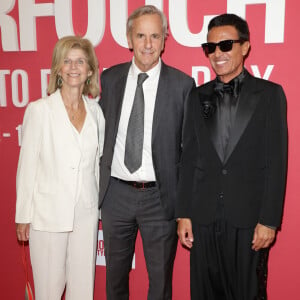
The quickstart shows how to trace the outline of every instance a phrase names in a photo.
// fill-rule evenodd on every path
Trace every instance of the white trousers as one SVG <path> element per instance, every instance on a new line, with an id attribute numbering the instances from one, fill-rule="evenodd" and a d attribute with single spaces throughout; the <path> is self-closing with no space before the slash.
<path id="1" fill-rule="evenodd" d="M 65 300 L 92 300 L 94 291 L 95 264 L 97 241 L 99 211 L 97 207 L 91 208 L 85 208 L 79 201 L 75 209 L 74 226 L 72 232 L 67 232 L 57 233 L 33 230 L 31 227 L 29 240 L 30 248 L 30 254 L 33 273 L 36 300 L 61 300 L 62 295 L 66 286 Z"/>

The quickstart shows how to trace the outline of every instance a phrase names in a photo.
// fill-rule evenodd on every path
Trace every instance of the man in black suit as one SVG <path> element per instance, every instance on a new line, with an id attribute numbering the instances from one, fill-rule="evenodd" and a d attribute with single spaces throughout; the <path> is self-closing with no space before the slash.
<path id="1" fill-rule="evenodd" d="M 181 153 L 183 115 L 185 101 L 194 85 L 194 80 L 182 72 L 164 64 L 160 58 L 167 32 L 167 21 L 163 13 L 155 7 L 149 5 L 137 9 L 129 17 L 127 24 L 127 36 L 129 48 L 133 50 L 134 57 L 131 62 L 116 65 L 104 71 L 101 76 L 102 93 L 100 103 L 106 119 L 106 126 L 104 150 L 101 163 L 100 198 L 106 262 L 106 287 L 108 299 L 129 299 L 129 279 L 137 232 L 140 231 L 149 278 L 148 299 L 172 299 L 172 271 L 177 246 L 176 223 L 174 216 L 175 199 L 177 190 L 178 169 Z"/>
<path id="2" fill-rule="evenodd" d="M 201 45 L 217 76 L 216 79 L 195 89 L 188 100 L 183 137 L 183 151 L 180 171 L 178 204 L 176 208 L 176 215 L 178 222 L 178 233 L 181 243 L 191 249 L 190 259 L 191 275 L 191 298 L 207 300 L 243 300 L 266 299 L 266 283 L 268 250 L 275 238 L 276 230 L 280 225 L 285 191 L 287 156 L 286 100 L 282 87 L 274 83 L 252 77 L 244 67 L 244 61 L 250 49 L 249 30 L 246 21 L 233 14 L 223 14 L 212 19 L 208 27 L 207 43 Z"/>

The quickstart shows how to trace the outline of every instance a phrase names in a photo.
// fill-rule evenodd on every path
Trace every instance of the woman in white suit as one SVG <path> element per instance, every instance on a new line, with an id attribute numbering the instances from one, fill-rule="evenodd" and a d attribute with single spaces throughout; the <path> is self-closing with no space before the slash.
<path id="1" fill-rule="evenodd" d="M 22 142 L 17 173 L 16 234 L 19 241 L 29 241 L 31 262 L 32 264 L 36 299 L 40 300 L 49 299 L 53 300 L 60 299 L 66 286 L 65 299 L 93 299 L 96 249 L 97 245 L 98 219 L 99 160 L 102 153 L 105 121 L 99 105 L 94 99 L 90 99 L 86 96 L 97 97 L 99 93 L 98 76 L 98 62 L 92 44 L 86 39 L 74 36 L 68 36 L 59 40 L 54 49 L 48 90 L 49 96 L 29 104 L 25 112 L 22 130 Z"/>

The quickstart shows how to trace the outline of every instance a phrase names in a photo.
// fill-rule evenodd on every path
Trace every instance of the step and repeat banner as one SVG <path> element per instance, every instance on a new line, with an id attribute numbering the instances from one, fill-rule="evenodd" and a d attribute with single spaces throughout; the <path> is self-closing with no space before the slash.
<path id="1" fill-rule="evenodd" d="M 214 75 L 199 45 L 206 41 L 207 24 L 213 16 L 226 12 L 238 14 L 248 21 L 251 34 L 251 51 L 245 65 L 252 75 L 280 83 L 283 87 L 288 99 L 289 155 L 288 179 L 283 224 L 270 255 L 268 288 L 270 300 L 298 299 L 300 271 L 300 247 L 298 214 L 300 209 L 300 192 L 298 187 L 300 182 L 300 121 L 300 102 L 297 94 L 300 63 L 298 46 L 300 47 L 298 22 L 300 5 L 297 0 L 152 0 L 146 1 L 136 0 L 0 0 L 0 160 L 1 206 L 0 213 L 1 247 L 0 258 L 1 264 L 0 286 L 2 299 L 20 299 L 24 298 L 25 276 L 22 265 L 21 248 L 16 239 L 14 219 L 15 205 L 15 179 L 18 156 L 21 142 L 21 127 L 24 111 L 29 102 L 45 96 L 49 77 L 52 51 L 57 39 L 67 35 L 76 34 L 90 39 L 94 46 L 99 60 L 100 71 L 115 64 L 130 60 L 133 54 L 127 49 L 126 32 L 126 20 L 129 13 L 139 6 L 152 3 L 164 11 L 169 21 L 169 35 L 162 58 L 166 63 L 178 68 L 192 76 L 198 85 L 213 79 Z M 138 238 L 130 278 L 130 287 L 131 299 L 146 299 L 148 282 L 140 236 Z M 181 300 L 189 299 L 189 253 L 179 245 L 174 270 L 174 299 Z M 95 299 L 105 299 L 105 258 L 101 222 L 99 228 L 95 290 Z"/>

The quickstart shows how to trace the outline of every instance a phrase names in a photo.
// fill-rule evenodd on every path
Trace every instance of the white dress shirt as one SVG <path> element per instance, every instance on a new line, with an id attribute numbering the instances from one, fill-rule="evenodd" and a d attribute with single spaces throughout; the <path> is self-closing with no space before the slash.
<path id="1" fill-rule="evenodd" d="M 141 181 L 145 182 L 150 181 L 156 181 L 152 157 L 152 127 L 155 103 L 159 78 L 161 67 L 161 59 L 156 66 L 147 72 L 148 77 L 143 84 L 143 88 L 145 104 L 144 121 L 144 139 L 142 163 L 141 167 L 135 172 L 131 174 L 128 170 L 124 163 L 125 148 L 127 129 L 130 115 L 132 108 L 137 82 L 138 74 L 143 72 L 135 65 L 133 58 L 131 67 L 130 67 L 127 79 L 118 130 L 112 163 L 111 174 L 114 177 L 129 181 Z"/>

